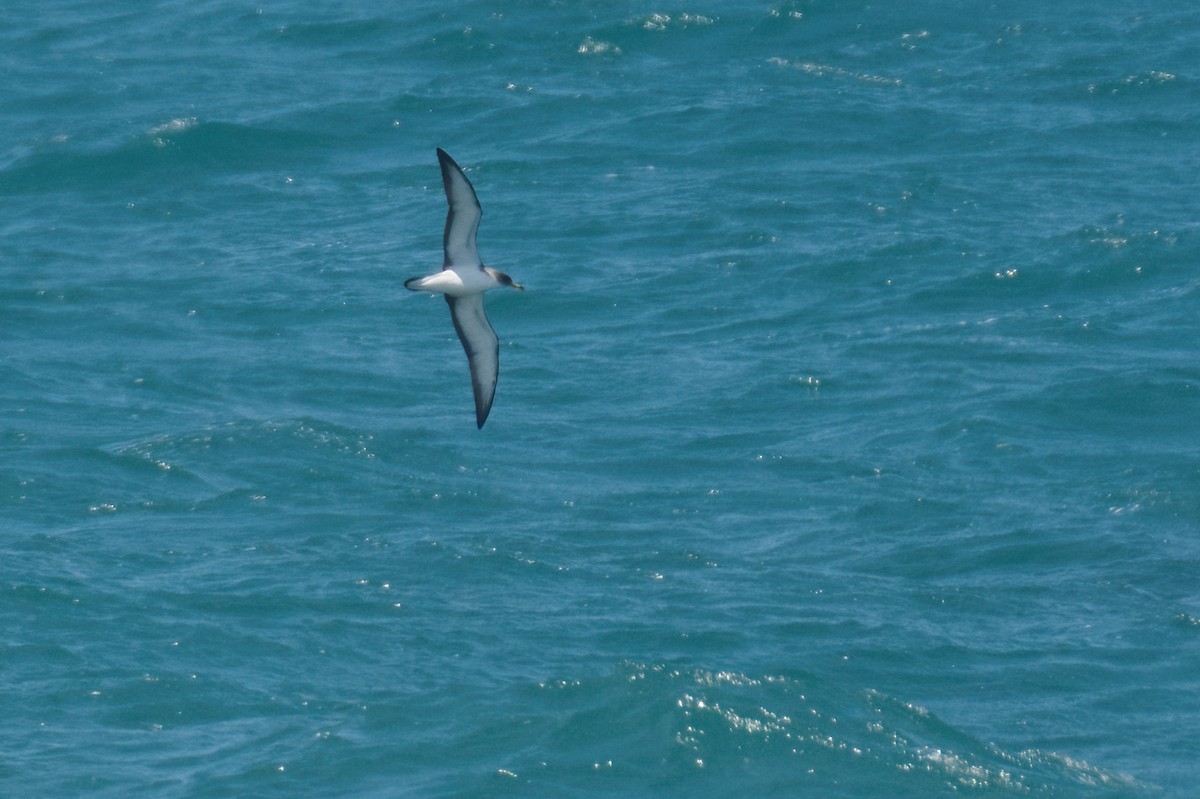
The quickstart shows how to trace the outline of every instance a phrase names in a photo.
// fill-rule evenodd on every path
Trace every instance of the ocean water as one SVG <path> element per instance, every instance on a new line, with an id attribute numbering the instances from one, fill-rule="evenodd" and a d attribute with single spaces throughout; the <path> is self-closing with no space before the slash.
<path id="1" fill-rule="evenodd" d="M 1190 797 L 1200 783 L 1200 13 L 1191 3 L 709 1 L 308 3 L 295 0 L 99 3 L 60 0 L 0 9 L 0 797 L 970 796 Z M 484 207 L 480 253 L 529 289 L 488 295 L 503 362 L 493 415 L 476 431 L 466 362 L 441 299 L 404 291 L 401 280 L 438 269 L 445 207 L 434 149 L 441 146 L 466 167 Z"/>

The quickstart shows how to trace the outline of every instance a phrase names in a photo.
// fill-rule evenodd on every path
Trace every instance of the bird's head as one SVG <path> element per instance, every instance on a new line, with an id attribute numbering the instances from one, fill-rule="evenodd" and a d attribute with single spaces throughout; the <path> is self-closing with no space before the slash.
<path id="1" fill-rule="evenodd" d="M 508 286 L 518 290 L 524 291 L 524 286 L 514 281 L 510 276 L 505 273 L 495 270 L 494 273 L 497 280 L 501 285 Z"/>

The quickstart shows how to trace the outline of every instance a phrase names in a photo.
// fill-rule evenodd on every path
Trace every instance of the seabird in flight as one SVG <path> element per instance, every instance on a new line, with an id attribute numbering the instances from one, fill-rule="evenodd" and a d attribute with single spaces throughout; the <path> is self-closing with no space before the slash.
<path id="1" fill-rule="evenodd" d="M 437 151 L 449 208 L 444 233 L 444 264 L 441 271 L 427 276 L 408 279 L 404 284 L 409 290 L 442 293 L 449 305 L 453 323 L 468 358 L 474 395 L 478 429 L 483 427 L 492 406 L 498 375 L 498 339 L 486 316 L 483 297 L 484 292 L 504 285 L 523 291 L 523 287 L 505 273 L 483 265 L 477 252 L 476 233 L 483 213 L 472 185 L 456 162 L 439 147 Z"/>

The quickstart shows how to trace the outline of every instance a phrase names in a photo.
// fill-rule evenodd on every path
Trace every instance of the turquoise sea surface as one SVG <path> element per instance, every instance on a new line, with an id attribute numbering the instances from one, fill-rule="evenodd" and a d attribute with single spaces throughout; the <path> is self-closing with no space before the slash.
<path id="1" fill-rule="evenodd" d="M 1163 0 L 1118 3 L 631 0 L 365 3 L 277 1 L 113 2 L 0 3 L 0 797 L 182 797 L 1195 797 L 1200 775 L 1200 6 Z M 477 431 L 466 361 L 441 298 L 404 291 L 402 280 L 440 268 L 445 205 L 435 147 L 466 167 L 484 208 L 480 254 L 528 288 L 487 296 L 502 348 L 499 387 L 488 425 Z"/>

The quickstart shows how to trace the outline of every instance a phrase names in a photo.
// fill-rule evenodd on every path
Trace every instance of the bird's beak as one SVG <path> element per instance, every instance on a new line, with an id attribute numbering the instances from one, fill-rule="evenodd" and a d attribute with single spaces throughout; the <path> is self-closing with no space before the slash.
<path id="1" fill-rule="evenodd" d="M 514 281 L 514 282 L 511 283 L 512 287 L 518 290 L 524 291 L 525 287 L 523 285 L 519 284 Z"/>

